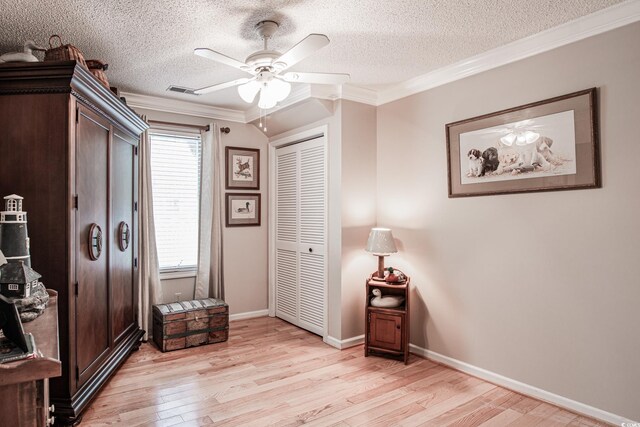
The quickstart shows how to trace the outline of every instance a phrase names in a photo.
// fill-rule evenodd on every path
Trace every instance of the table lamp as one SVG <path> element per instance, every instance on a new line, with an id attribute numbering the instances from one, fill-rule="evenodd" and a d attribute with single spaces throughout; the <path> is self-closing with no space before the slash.
<path id="1" fill-rule="evenodd" d="M 397 250 L 391 230 L 387 228 L 372 228 L 369 235 L 366 250 L 367 251 L 378 257 L 378 263 L 377 278 L 374 274 L 373 280 L 384 281 L 384 257 L 397 252 Z"/>

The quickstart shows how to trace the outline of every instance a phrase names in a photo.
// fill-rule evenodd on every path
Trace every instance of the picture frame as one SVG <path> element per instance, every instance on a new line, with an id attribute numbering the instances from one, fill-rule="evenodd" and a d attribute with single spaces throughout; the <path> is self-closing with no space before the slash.
<path id="1" fill-rule="evenodd" d="M 484 115 L 451 123 L 445 125 L 447 149 L 448 193 L 449 198 L 531 192 L 597 188 L 601 187 L 599 144 L 599 131 L 596 87 Z"/>
<path id="2" fill-rule="evenodd" d="M 261 226 L 261 193 L 226 193 L 226 206 L 225 210 L 226 214 L 226 227 Z"/>
<path id="3" fill-rule="evenodd" d="M 225 171 L 226 169 L 225 189 L 260 190 L 260 150 L 248 148 L 227 146 L 225 149 Z"/>

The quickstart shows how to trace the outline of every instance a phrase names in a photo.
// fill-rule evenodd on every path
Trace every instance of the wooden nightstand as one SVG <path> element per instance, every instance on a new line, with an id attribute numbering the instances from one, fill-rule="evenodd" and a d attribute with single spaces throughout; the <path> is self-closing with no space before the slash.
<path id="1" fill-rule="evenodd" d="M 375 281 L 370 278 L 366 281 L 365 320 L 366 329 L 364 353 L 365 357 L 371 355 L 387 356 L 402 359 L 406 365 L 408 361 L 409 353 L 408 349 L 409 341 L 409 289 L 410 279 L 408 276 L 406 282 L 399 284 L 392 284 Z M 370 301 L 373 296 L 372 292 L 374 288 L 380 289 L 382 296 L 389 295 L 403 296 L 405 300 L 403 304 L 396 308 L 383 308 L 370 306 Z"/>

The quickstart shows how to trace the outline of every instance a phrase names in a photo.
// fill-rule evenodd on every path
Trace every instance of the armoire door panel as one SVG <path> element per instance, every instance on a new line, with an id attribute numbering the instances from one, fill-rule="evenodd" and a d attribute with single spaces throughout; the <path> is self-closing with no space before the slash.
<path id="1" fill-rule="evenodd" d="M 114 343 L 118 343 L 128 329 L 135 326 L 134 291 L 134 253 L 133 249 L 134 193 L 135 159 L 134 152 L 135 148 L 131 144 L 114 133 L 112 139 L 111 162 L 111 228 L 110 232 L 111 244 L 110 256 L 111 266 L 110 272 L 112 327 L 112 334 Z"/>
<path id="2" fill-rule="evenodd" d="M 108 282 L 108 242 L 110 237 L 108 230 L 108 162 L 109 128 L 107 123 L 84 107 L 80 106 L 77 122 L 76 139 L 76 189 L 78 200 L 76 215 L 76 230 L 78 251 L 76 255 L 76 278 L 78 291 L 76 298 L 76 360 L 78 371 L 78 387 L 89 378 L 97 366 L 97 363 L 109 348 L 109 305 Z M 101 233 L 90 237 L 90 231 L 94 224 L 100 227 Z M 93 260 L 91 254 L 91 246 L 95 246 L 93 253 Z"/>

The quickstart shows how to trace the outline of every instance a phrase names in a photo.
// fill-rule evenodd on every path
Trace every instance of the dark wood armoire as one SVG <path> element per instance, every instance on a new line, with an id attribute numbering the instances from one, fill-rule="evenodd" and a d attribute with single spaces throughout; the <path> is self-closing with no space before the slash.
<path id="1" fill-rule="evenodd" d="M 23 210 L 27 212 L 32 268 L 41 274 L 44 285 L 58 291 L 59 327 L 62 376 L 51 380 L 50 396 L 55 408 L 56 423 L 75 423 L 94 396 L 133 350 L 138 349 L 143 332 L 137 322 L 137 293 L 138 244 L 137 240 L 138 168 L 137 148 L 139 135 L 148 127 L 139 117 L 86 69 L 73 61 L 0 64 L 0 197 L 14 193 L 24 197 Z"/>

